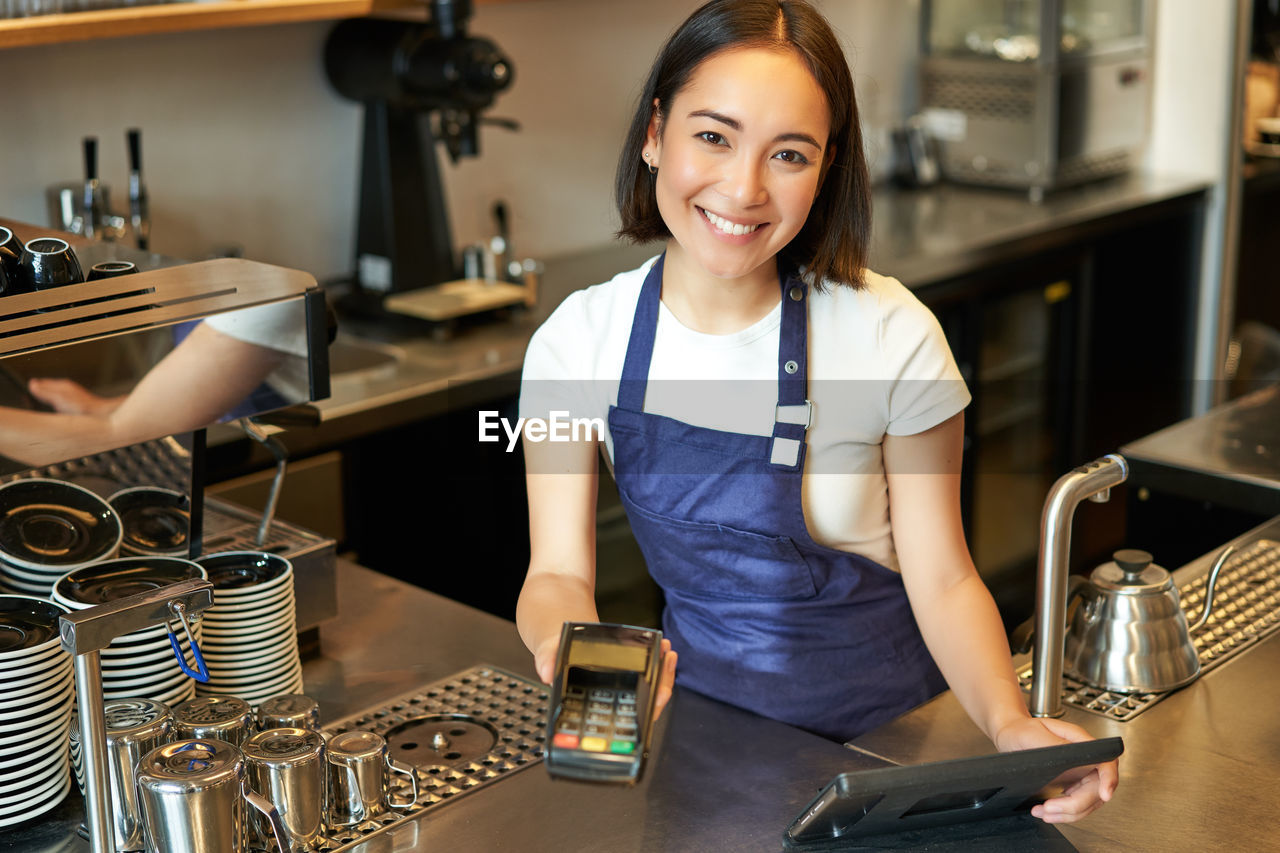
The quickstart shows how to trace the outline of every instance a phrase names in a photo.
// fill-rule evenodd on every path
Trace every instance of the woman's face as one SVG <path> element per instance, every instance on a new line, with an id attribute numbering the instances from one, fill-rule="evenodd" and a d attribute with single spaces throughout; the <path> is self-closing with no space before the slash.
<path id="1" fill-rule="evenodd" d="M 656 176 L 656 204 L 677 245 L 669 246 L 669 259 L 721 279 L 738 279 L 754 276 L 777 280 L 773 258 L 801 230 L 819 188 L 825 159 L 829 161 L 830 116 L 826 96 L 801 60 L 792 52 L 752 48 L 723 51 L 702 62 L 676 97 L 660 126 L 656 118 L 651 122 L 644 152 L 659 170 Z"/>

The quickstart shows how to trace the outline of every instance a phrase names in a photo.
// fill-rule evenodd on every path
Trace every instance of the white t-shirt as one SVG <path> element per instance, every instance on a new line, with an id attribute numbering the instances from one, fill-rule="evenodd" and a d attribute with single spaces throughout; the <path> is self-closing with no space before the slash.
<path id="1" fill-rule="evenodd" d="M 292 404 L 310 400 L 309 354 L 305 310 L 301 302 L 291 300 L 286 302 L 270 303 L 216 314 L 204 320 L 211 328 L 243 342 L 279 352 L 285 356 L 264 382 Z"/>
<path id="2" fill-rule="evenodd" d="M 887 488 L 880 445 L 884 434 L 913 435 L 937 425 L 967 407 L 970 397 L 936 317 L 898 280 L 868 272 L 863 290 L 831 285 L 808 296 L 808 397 L 814 403 L 802 484 L 803 511 L 811 536 L 822 545 L 862 555 L 897 571 L 889 521 Z M 762 436 L 772 435 L 777 389 L 781 301 L 764 319 L 729 336 L 704 334 L 685 327 L 664 305 L 660 306 L 644 410 L 701 427 Z M 639 268 L 570 295 L 533 335 L 524 361 L 520 413 L 524 418 L 548 418 L 550 412 L 567 412 L 570 418 L 598 418 L 606 422 L 604 441 L 611 460 L 613 449 L 607 426 L 608 408 L 615 403 L 637 301 L 652 259 Z"/>

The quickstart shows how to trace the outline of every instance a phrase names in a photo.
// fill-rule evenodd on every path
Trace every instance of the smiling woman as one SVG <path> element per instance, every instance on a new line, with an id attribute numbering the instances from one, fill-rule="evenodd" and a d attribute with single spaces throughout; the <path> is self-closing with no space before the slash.
<path id="1" fill-rule="evenodd" d="M 604 435 L 556 443 L 525 441 L 532 559 L 517 610 L 517 624 L 544 680 L 550 677 L 563 621 L 596 621 L 594 532 L 599 454 L 609 465 L 647 568 L 664 593 L 665 690 L 679 685 L 843 742 L 888 721 L 950 686 L 973 719 L 1003 751 L 1087 739 L 1078 727 L 1028 716 L 998 613 L 970 558 L 961 525 L 959 482 L 966 389 L 936 319 L 901 283 L 867 270 L 868 184 L 849 69 L 827 22 L 804 0 L 711 0 L 680 27 L 661 51 L 642 94 L 620 159 L 616 190 L 624 238 L 665 241 L 665 251 L 642 267 L 570 296 L 534 335 L 525 359 L 520 416 L 605 419 Z M 1112 761 L 1032 812 L 1048 821 L 1075 820 L 1109 799 L 1117 778 Z"/>
<path id="2" fill-rule="evenodd" d="M 625 140 L 614 189 L 623 224 L 619 235 L 639 243 L 668 239 L 672 234 L 656 203 L 653 171 L 659 162 L 650 148 L 663 120 L 674 114 L 674 100 L 697 86 L 689 79 L 705 68 L 698 64 L 748 50 L 758 62 L 739 63 L 784 71 L 795 88 L 773 87 L 771 79 L 754 76 L 766 89 L 739 86 L 739 98 L 716 109 L 702 105 L 690 107 L 720 124 L 707 126 L 710 133 L 723 135 L 726 128 L 741 133 L 744 107 L 754 114 L 762 103 L 784 111 L 800 124 L 780 127 L 777 142 L 806 142 L 810 149 L 798 148 L 801 155 L 820 155 L 819 186 L 826 191 L 808 201 L 812 205 L 790 250 L 799 262 L 808 264 L 818 282 L 829 280 L 858 285 L 866 263 L 870 226 L 870 183 L 862 153 L 863 143 L 852 78 L 839 43 L 821 17 L 807 13 L 801 3 L 739 4 L 732 17 L 709 14 L 692 16 L 657 57 Z M 809 112 L 790 108 L 791 98 L 805 99 Z M 786 148 L 776 151 L 782 160 L 792 159 Z M 702 85 L 713 83 L 712 74 L 702 75 Z"/>
<path id="3" fill-rule="evenodd" d="M 827 100 L 808 70 L 791 51 L 740 49 L 725 51 L 703 62 L 666 111 L 656 104 L 646 135 L 643 157 L 654 169 L 655 197 L 660 216 L 671 234 L 666 263 L 674 281 L 693 286 L 698 276 L 733 281 L 766 297 L 768 308 L 776 301 L 776 275 L 772 259 L 789 245 L 804 226 L 829 161 L 825 153 L 830 124 Z M 698 329 L 714 332 L 716 323 L 694 321 Z M 776 105 L 766 112 L 752 106 L 760 101 Z M 663 298 L 677 297 L 670 287 Z"/>

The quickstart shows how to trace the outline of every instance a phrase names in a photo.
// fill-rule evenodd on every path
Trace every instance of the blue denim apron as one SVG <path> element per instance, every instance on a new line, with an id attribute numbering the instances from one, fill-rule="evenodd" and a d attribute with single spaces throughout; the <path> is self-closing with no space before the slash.
<path id="1" fill-rule="evenodd" d="M 643 284 L 632 327 L 616 404 L 609 409 L 615 477 L 632 528 L 652 576 L 666 594 L 662 628 L 679 655 L 678 684 L 746 709 L 843 742 L 891 719 L 940 692 L 946 685 L 921 639 L 899 575 L 865 557 L 819 545 L 808 533 L 802 509 L 801 484 L 811 406 L 806 399 L 807 288 L 800 279 L 780 266 L 783 297 L 778 362 L 778 399 L 773 435 L 759 436 L 702 428 L 643 411 L 660 301 L 663 258 L 658 258 Z"/>

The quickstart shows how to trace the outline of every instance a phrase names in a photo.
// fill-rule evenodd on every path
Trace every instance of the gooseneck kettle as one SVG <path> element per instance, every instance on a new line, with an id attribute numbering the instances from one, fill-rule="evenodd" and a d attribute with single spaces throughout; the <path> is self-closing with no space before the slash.
<path id="1" fill-rule="evenodd" d="M 1115 552 L 1113 560 L 1096 567 L 1088 579 L 1074 577 L 1072 593 L 1081 595 L 1066 634 L 1064 669 L 1070 676 L 1095 686 L 1124 693 L 1167 691 L 1184 685 L 1195 679 L 1201 670 L 1198 654 L 1171 575 L 1145 551 L 1128 549 Z M 1194 627 L 1198 629 L 1208 621 L 1217 577 L 1231 550 L 1221 553 L 1208 579 L 1205 607 Z"/>

